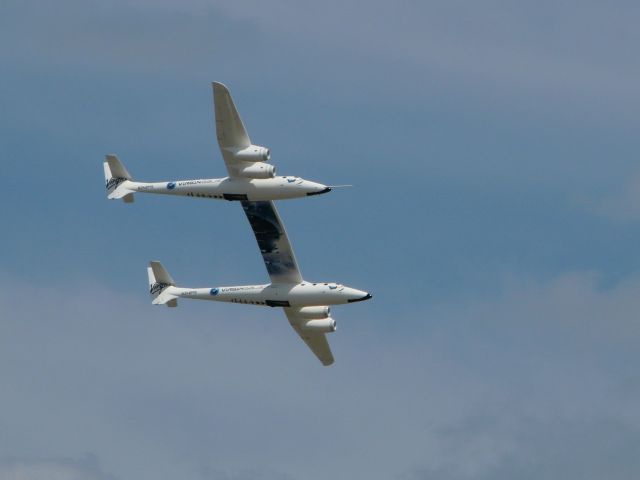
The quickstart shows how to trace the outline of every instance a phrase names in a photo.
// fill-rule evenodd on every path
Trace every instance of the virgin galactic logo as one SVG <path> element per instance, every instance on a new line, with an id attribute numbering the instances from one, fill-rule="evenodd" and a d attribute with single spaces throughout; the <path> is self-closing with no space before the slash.
<path id="1" fill-rule="evenodd" d="M 171 190 L 175 188 L 176 186 L 175 182 L 168 182 L 167 185 L 167 189 Z"/>

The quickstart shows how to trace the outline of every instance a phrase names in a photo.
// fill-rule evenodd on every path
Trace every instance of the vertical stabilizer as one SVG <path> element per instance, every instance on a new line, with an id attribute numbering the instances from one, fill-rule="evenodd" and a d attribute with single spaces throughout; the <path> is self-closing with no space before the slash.
<path id="1" fill-rule="evenodd" d="M 174 293 L 175 282 L 167 271 L 159 261 L 151 261 L 147 269 L 149 285 L 149 292 L 153 299 L 152 304 L 165 304 L 170 307 L 177 307 L 177 297 Z"/>
<path id="2" fill-rule="evenodd" d="M 125 203 L 130 203 L 134 201 L 133 191 L 129 188 L 132 177 L 119 159 L 114 155 L 110 154 L 106 156 L 103 165 L 108 199 L 123 199 Z"/>

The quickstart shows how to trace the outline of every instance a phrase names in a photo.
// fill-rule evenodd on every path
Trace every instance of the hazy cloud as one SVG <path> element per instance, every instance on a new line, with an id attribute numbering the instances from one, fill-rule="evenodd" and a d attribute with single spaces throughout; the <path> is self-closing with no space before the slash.
<path id="1" fill-rule="evenodd" d="M 614 194 L 595 196 L 631 168 L 637 135 L 627 117 L 638 115 L 638 7 L 630 1 L 616 4 L 549 2 L 530 4 L 454 2 L 339 3 L 164 1 L 151 0 L 32 2 L 9 0 L 0 3 L 0 52 L 3 67 L 2 169 L 3 269 L 0 273 L 0 472 L 11 480 L 43 476 L 65 480 L 191 478 L 202 480 L 368 478 L 471 480 L 555 477 L 634 479 L 639 476 L 640 383 L 637 377 L 640 297 L 634 223 L 601 219 L 637 219 L 638 181 Z M 308 278 L 339 280 L 374 292 L 374 301 L 333 310 L 340 329 L 330 339 L 337 362 L 323 369 L 277 310 L 184 301 L 177 310 L 151 306 L 146 295 L 145 260 L 160 257 L 181 283 L 251 283 L 266 277 L 255 242 L 238 206 L 167 198 L 140 198 L 130 207 L 105 200 L 100 159 L 115 150 L 141 180 L 224 172 L 214 141 L 209 80 L 228 82 L 254 139 L 273 147 L 280 172 L 356 183 L 359 187 L 312 201 L 283 203 L 281 209 Z M 576 213 L 568 199 L 578 197 L 606 199 L 587 204 Z M 584 123 L 587 110 L 611 128 Z"/>
<path id="2" fill-rule="evenodd" d="M 309 84 L 322 71 L 323 81 L 340 89 L 356 80 L 365 90 L 397 97 L 403 90 L 415 95 L 420 89 L 439 90 L 453 84 L 477 95 L 494 97 L 520 95 L 526 92 L 558 103 L 556 107 L 581 111 L 586 107 L 606 111 L 637 106 L 640 99 L 640 68 L 633 47 L 640 39 L 636 26 L 640 11 L 634 3 L 626 1 L 614 8 L 598 3 L 544 2 L 531 6 L 498 2 L 368 2 L 365 9 L 360 2 L 298 3 L 281 0 L 267 3 L 250 0 L 234 2 L 159 2 L 132 0 L 104 3 L 66 0 L 53 7 L 46 2 L 37 2 L 38 8 L 25 9 L 20 2 L 9 2 L 3 9 L 14 20 L 5 24 L 2 36 L 5 40 L 4 56 L 18 62 L 105 70 L 117 73 L 118 68 L 196 78 L 216 72 L 254 72 L 259 78 L 276 80 L 292 70 Z M 288 56 L 280 54 L 286 44 Z"/>
<path id="3" fill-rule="evenodd" d="M 242 469 L 237 471 L 221 470 L 209 467 L 204 467 L 201 472 L 201 476 L 202 480 L 291 480 L 295 478 L 267 468 L 260 470 Z"/>
<path id="4" fill-rule="evenodd" d="M 599 418 L 595 420 L 583 419 L 578 422 L 561 421 L 550 423 L 537 422 L 533 421 L 522 424 L 515 440 L 518 448 L 513 448 L 494 464 L 482 470 L 472 470 L 465 468 L 467 461 L 462 455 L 450 464 L 434 469 L 417 469 L 399 477 L 408 480 L 505 480 L 512 479 L 533 480 L 543 478 L 579 478 L 587 480 L 598 480 L 604 477 L 616 480 L 630 480 L 636 477 L 640 469 L 638 454 L 640 442 L 640 429 L 615 420 Z M 478 432 L 464 430 L 457 433 L 461 436 L 476 436 Z"/>
<path id="5" fill-rule="evenodd" d="M 605 196 L 600 201 L 585 201 L 580 203 L 587 205 L 595 213 L 615 221 L 636 221 L 640 219 L 640 173 L 636 173 L 628 178 L 622 187 L 619 192 Z"/>
<path id="6" fill-rule="evenodd" d="M 394 326 L 413 329 L 394 337 L 368 327 L 355 310 L 337 312 L 342 329 L 331 339 L 338 362 L 328 370 L 320 367 L 276 311 L 184 302 L 177 310 L 148 306 L 143 294 L 122 296 L 100 285 L 30 288 L 28 296 L 15 280 L 1 288 L 3 312 L 0 370 L 7 388 L 0 417 L 3 427 L 0 448 L 18 458 L 31 458 L 36 451 L 73 456 L 89 448 L 107 459 L 105 468 L 123 478 L 151 479 L 167 472 L 211 479 L 323 478 L 360 472 L 370 478 L 430 478 L 481 479 L 548 470 L 549 475 L 585 470 L 604 471 L 612 463 L 596 459 L 596 450 L 638 441 L 640 387 L 632 367 L 637 363 L 639 283 L 635 278 L 609 288 L 599 287 L 596 275 L 577 273 L 543 284 L 513 278 L 500 297 L 464 300 L 424 310 L 418 322 L 395 318 Z M 617 470 L 638 473 L 640 466 L 629 460 Z M 566 462 L 554 452 L 571 442 Z M 23 436 L 37 426 L 39 441 Z M 632 446 L 618 451 L 622 459 L 631 454 Z M 98 478 L 99 470 L 86 470 Z"/>
<path id="7" fill-rule="evenodd" d="M 0 480 L 115 480 L 115 477 L 102 472 L 95 457 L 88 456 L 78 460 L 72 459 L 0 459 Z"/>

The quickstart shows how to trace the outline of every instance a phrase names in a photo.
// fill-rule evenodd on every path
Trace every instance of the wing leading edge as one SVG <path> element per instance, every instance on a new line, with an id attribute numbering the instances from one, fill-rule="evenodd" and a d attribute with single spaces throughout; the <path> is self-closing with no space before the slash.
<path id="1" fill-rule="evenodd" d="M 216 132 L 219 145 L 222 149 L 230 147 L 234 147 L 241 148 L 250 146 L 251 142 L 229 91 L 227 87 L 221 83 L 214 81 L 212 85 L 213 89 L 215 118 L 216 124 Z"/>
<path id="2" fill-rule="evenodd" d="M 240 116 L 227 87 L 221 83 L 213 82 L 212 86 L 213 88 L 214 108 L 217 140 L 226 166 L 230 176 L 236 176 L 236 167 L 243 162 L 237 160 L 234 156 L 234 151 L 241 150 L 251 146 L 251 141 Z"/>
<path id="3" fill-rule="evenodd" d="M 241 203 L 255 236 L 272 283 L 302 283 L 302 277 L 295 256 L 284 227 L 273 202 L 269 201 L 262 201 L 256 202 L 242 201 Z M 309 321 L 298 316 L 299 309 L 291 307 L 283 308 L 291 326 L 317 357 L 323 365 L 327 366 L 334 363 L 334 358 L 324 333 L 306 331 L 302 328 L 303 322 Z"/>

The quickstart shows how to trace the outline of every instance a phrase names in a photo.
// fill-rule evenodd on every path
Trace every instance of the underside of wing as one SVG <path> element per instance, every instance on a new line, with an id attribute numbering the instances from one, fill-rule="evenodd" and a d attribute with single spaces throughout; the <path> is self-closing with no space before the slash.
<path id="1" fill-rule="evenodd" d="M 299 310 L 291 308 L 283 308 L 291 325 L 298 334 L 325 367 L 334 363 L 334 358 L 327 340 L 325 333 L 317 331 L 310 331 L 305 329 L 304 324 L 309 321 L 300 317 L 296 314 Z"/>
<path id="2" fill-rule="evenodd" d="M 295 256 L 284 227 L 281 221 L 274 204 L 270 201 L 260 201 L 256 202 L 242 201 L 241 203 L 255 236 L 270 278 L 273 283 L 301 283 L 302 277 Z"/>

